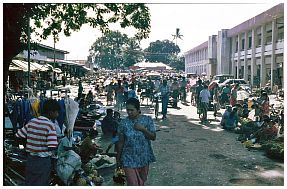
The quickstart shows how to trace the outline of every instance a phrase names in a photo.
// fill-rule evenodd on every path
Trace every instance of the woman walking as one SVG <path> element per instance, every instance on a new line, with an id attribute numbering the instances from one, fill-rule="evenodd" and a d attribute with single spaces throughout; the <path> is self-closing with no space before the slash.
<path id="1" fill-rule="evenodd" d="M 151 141 L 156 139 L 155 127 L 152 119 L 150 116 L 142 115 L 140 113 L 140 101 L 134 98 L 131 98 L 126 101 L 126 106 L 128 117 L 122 120 L 118 129 L 119 140 L 117 146 L 117 162 L 118 166 L 123 167 L 127 180 L 127 186 L 143 186 L 147 179 L 149 168 L 149 164 L 155 161 L 155 157 L 152 150 Z"/>

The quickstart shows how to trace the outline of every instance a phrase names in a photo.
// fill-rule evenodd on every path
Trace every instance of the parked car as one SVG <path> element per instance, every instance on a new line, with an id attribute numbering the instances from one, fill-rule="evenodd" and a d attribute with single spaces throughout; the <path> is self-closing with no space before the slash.
<path id="1" fill-rule="evenodd" d="M 230 85 L 235 84 L 239 84 L 239 86 L 243 88 L 245 90 L 249 92 L 251 91 L 251 87 L 250 84 L 249 84 L 243 79 L 229 79 L 225 80 L 223 83 L 219 83 L 220 90 L 221 89 L 225 86 L 229 84 Z"/>
<path id="2" fill-rule="evenodd" d="M 217 82 L 218 83 L 222 83 L 226 80 L 229 79 L 234 79 L 234 76 L 233 75 L 225 74 L 221 74 L 219 75 L 215 75 L 213 78 L 213 80 Z"/>

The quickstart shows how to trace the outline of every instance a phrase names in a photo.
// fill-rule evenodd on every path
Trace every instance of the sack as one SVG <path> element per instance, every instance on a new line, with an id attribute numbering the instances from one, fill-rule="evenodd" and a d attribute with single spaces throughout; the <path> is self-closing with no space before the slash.
<path id="1" fill-rule="evenodd" d="M 72 181 L 76 170 L 79 170 L 81 167 L 81 157 L 76 153 L 72 150 L 68 150 L 70 151 L 62 152 L 57 161 L 57 169 L 56 167 L 57 174 L 62 181 L 67 185 L 69 185 Z"/>

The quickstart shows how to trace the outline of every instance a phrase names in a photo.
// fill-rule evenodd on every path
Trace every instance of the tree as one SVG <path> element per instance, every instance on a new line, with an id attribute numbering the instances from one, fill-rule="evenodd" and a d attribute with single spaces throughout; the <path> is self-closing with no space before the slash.
<path id="1" fill-rule="evenodd" d="M 186 70 L 185 69 L 185 60 L 184 56 L 181 56 L 173 55 L 169 57 L 170 63 L 169 65 L 179 71 L 181 70 L 182 71 Z"/>
<path id="2" fill-rule="evenodd" d="M 141 51 L 139 44 L 135 38 L 128 38 L 127 34 L 122 34 L 118 31 L 111 31 L 102 37 L 97 39 L 91 47 L 90 52 L 89 59 L 94 60 L 93 62 L 97 67 L 112 69 L 128 67 L 142 60 L 143 60 L 143 54 Z"/>
<path id="3" fill-rule="evenodd" d="M 145 56 L 146 61 L 155 62 L 162 62 L 168 64 L 170 64 L 169 55 L 175 55 L 179 53 L 180 52 L 180 48 L 172 42 L 168 40 L 164 40 L 162 41 L 158 40 L 154 42 L 151 42 L 149 46 L 149 47 L 144 50 Z"/>
<path id="4" fill-rule="evenodd" d="M 135 38 L 129 38 L 127 43 L 123 50 L 123 61 L 124 67 L 128 67 L 133 65 L 144 60 L 144 53 L 143 53 L 139 43 Z"/>
<path id="5" fill-rule="evenodd" d="M 128 39 L 127 35 L 126 34 L 122 34 L 118 31 L 113 31 L 108 33 L 95 41 L 90 50 L 90 57 L 95 60 L 94 64 L 102 68 L 114 69 L 117 68 L 122 67 L 123 63 L 123 59 L 122 54 L 123 46 L 127 43 Z"/>
<path id="6" fill-rule="evenodd" d="M 31 19 L 32 23 L 31 32 L 41 39 L 46 39 L 48 36 L 53 35 L 57 41 L 58 39 L 59 33 L 63 32 L 67 37 L 74 31 L 78 31 L 83 24 L 88 24 L 95 28 L 99 28 L 104 33 L 109 32 L 109 23 L 120 23 L 120 27 L 134 27 L 137 31 L 135 37 L 139 39 L 147 38 L 150 31 L 150 15 L 148 7 L 143 4 L 64 4 L 34 4 L 30 3 L 26 4 L 14 4 L 5 3 L 3 6 L 3 29 L 4 55 L 3 59 L 4 69 L 4 82 L 7 82 L 9 66 L 13 58 L 22 51 L 27 48 L 27 42 L 28 20 Z"/>

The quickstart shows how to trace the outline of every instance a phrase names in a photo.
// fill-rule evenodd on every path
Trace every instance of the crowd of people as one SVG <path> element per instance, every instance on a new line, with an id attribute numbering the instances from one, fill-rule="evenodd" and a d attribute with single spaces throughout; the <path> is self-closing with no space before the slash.
<path id="1" fill-rule="evenodd" d="M 130 77 L 117 77 L 105 76 L 103 84 L 94 83 L 94 92 L 91 90 L 85 95 L 82 80 L 79 80 L 78 87 L 78 95 L 76 99 L 80 104 L 90 104 L 96 99 L 94 98 L 102 93 L 106 96 L 106 105 L 116 107 L 107 109 L 107 114 L 101 122 L 102 134 L 111 136 L 111 143 L 105 152 L 108 153 L 112 146 L 115 146 L 117 166 L 122 167 L 125 173 L 127 180 L 127 185 L 144 185 L 147 178 L 150 163 L 155 161 L 155 157 L 152 150 L 151 141 L 156 139 L 155 127 L 152 118 L 143 114 L 140 109 L 140 105 L 143 100 L 148 100 L 153 101 L 153 95 L 157 93 L 161 93 L 162 112 L 162 119 L 167 119 L 167 111 L 169 102 L 171 102 L 173 108 L 177 108 L 180 99 L 183 103 L 187 103 L 187 93 L 191 92 L 191 105 L 196 106 L 202 123 L 208 123 L 208 116 L 207 111 L 212 109 L 214 117 L 218 116 L 218 111 L 222 108 L 226 108 L 220 123 L 224 129 L 231 130 L 237 127 L 240 117 L 248 117 L 250 112 L 247 101 L 239 102 L 237 99 L 237 92 L 241 87 L 237 84 L 220 88 L 217 83 L 212 84 L 208 81 L 204 81 L 200 78 L 197 79 L 196 84 L 192 86 L 189 80 L 183 76 L 161 77 L 153 78 L 142 76 L 131 75 Z M 58 116 L 59 108 L 53 100 L 48 100 L 44 106 L 44 114 L 37 118 L 33 119 L 15 134 L 17 137 L 27 139 L 26 151 L 29 153 L 27 165 L 26 185 L 47 185 L 48 180 L 51 169 L 51 160 L 52 152 L 57 147 L 58 142 L 53 121 Z M 263 90 L 260 97 L 252 107 L 255 111 L 255 115 L 264 120 L 270 114 L 269 107 L 269 99 L 267 93 Z M 120 112 L 125 108 L 128 116 L 122 119 Z M 38 133 L 36 138 L 33 133 Z"/>

